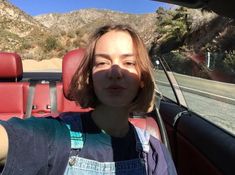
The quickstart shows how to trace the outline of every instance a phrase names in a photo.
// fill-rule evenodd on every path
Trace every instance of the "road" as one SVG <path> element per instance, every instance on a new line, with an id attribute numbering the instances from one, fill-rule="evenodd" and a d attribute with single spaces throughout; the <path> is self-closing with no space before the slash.
<path id="1" fill-rule="evenodd" d="M 176 79 L 180 86 L 189 109 L 199 114 L 203 117 L 207 119 L 217 125 L 227 130 L 235 135 L 235 85 L 233 84 L 224 83 L 198 78 L 193 78 L 188 76 L 176 74 Z M 174 95 L 169 85 L 166 78 L 162 72 L 157 72 L 158 88 L 165 96 L 175 100 Z"/>

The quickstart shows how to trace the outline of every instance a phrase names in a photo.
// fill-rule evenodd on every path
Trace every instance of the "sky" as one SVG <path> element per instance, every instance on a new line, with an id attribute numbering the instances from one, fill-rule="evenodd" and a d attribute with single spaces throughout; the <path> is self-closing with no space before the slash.
<path id="1" fill-rule="evenodd" d="M 7 0 L 28 14 L 32 16 L 41 15 L 39 14 L 56 13 L 65 13 L 76 10 L 89 8 L 108 9 L 116 11 L 119 11 L 127 13 L 138 14 L 149 13 L 153 13 L 161 6 L 167 8 L 169 7 L 169 5 L 165 3 L 156 2 L 151 0 Z"/>

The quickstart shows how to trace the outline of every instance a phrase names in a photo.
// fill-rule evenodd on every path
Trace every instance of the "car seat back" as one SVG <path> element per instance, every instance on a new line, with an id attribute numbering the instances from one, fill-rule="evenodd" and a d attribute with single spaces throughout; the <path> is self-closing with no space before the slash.
<path id="1" fill-rule="evenodd" d="M 58 112 L 67 112 L 71 111 L 75 112 L 75 111 L 79 112 L 83 112 L 91 110 L 92 109 L 87 109 L 81 108 L 81 106 L 74 101 L 70 100 L 68 96 L 68 92 L 71 80 L 75 72 L 83 59 L 85 50 L 81 48 L 80 48 L 68 52 L 63 58 L 62 63 L 62 83 L 57 83 L 57 106 Z"/>
<path id="2" fill-rule="evenodd" d="M 14 53 L 2 52 L 0 52 L 0 119 L 5 120 L 6 120 L 14 116 L 21 118 L 24 118 L 24 116 L 26 109 L 26 105 L 28 89 L 28 83 L 26 82 L 20 82 L 18 81 L 22 78 L 23 72 L 23 70 L 21 58 L 18 54 Z"/>

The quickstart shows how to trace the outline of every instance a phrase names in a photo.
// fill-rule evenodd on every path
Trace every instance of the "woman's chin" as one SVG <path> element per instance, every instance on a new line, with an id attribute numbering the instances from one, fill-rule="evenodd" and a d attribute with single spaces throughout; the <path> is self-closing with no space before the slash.
<path id="1" fill-rule="evenodd" d="M 129 101 L 128 103 L 126 102 L 125 102 L 118 100 L 109 100 L 102 103 L 102 104 L 108 107 L 113 108 L 127 108 L 129 105 Z"/>

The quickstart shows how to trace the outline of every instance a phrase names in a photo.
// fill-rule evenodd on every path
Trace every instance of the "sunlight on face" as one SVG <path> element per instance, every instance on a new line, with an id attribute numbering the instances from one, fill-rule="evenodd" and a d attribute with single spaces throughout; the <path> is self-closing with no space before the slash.
<path id="1" fill-rule="evenodd" d="M 110 69 L 113 65 L 117 65 L 121 68 L 137 74 L 136 65 L 136 59 L 135 55 L 131 36 L 127 33 L 125 32 L 115 31 L 111 31 L 102 36 L 97 42 L 95 52 L 95 56 L 94 67 L 93 72 L 102 70 L 106 70 Z"/>
<path id="2" fill-rule="evenodd" d="M 131 36 L 127 32 L 117 31 L 112 31 L 105 34 L 97 41 L 95 51 L 95 57 L 93 65 L 92 76 L 94 87 L 95 92 L 100 102 L 106 105 L 118 107 L 122 106 L 126 106 L 130 104 L 136 96 L 140 86 L 140 75 L 137 70 L 136 62 L 135 51 L 133 47 L 133 42 Z"/>

